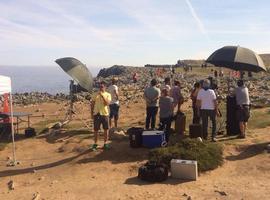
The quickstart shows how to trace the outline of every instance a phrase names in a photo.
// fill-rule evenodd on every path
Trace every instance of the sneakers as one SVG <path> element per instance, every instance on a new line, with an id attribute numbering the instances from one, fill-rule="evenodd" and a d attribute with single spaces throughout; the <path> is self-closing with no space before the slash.
<path id="1" fill-rule="evenodd" d="M 93 151 L 97 151 L 98 147 L 98 144 L 93 144 L 91 147 L 92 152 Z M 109 144 L 104 144 L 103 149 L 105 150 L 109 150 L 110 148 Z"/>
<path id="2" fill-rule="evenodd" d="M 98 144 L 97 146 L 97 144 L 93 144 L 91 147 L 91 150 L 96 151 L 97 151 Z"/>
<path id="3" fill-rule="evenodd" d="M 107 144 L 104 144 L 103 149 L 105 150 L 109 150 L 110 148 L 109 144 L 105 143 Z"/>

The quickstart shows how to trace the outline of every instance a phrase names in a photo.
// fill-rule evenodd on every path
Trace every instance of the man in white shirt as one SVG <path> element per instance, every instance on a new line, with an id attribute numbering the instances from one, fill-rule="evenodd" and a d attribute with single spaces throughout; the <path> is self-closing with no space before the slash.
<path id="1" fill-rule="evenodd" d="M 208 117 L 210 117 L 210 119 L 212 122 L 212 141 L 215 142 L 216 142 L 216 121 L 217 107 L 217 103 L 216 96 L 214 90 L 210 89 L 210 81 L 206 79 L 206 80 L 203 81 L 203 86 L 198 93 L 198 94 L 196 102 L 198 108 L 200 108 L 200 113 L 202 120 L 203 137 L 206 141 L 208 134 Z"/>
<path id="2" fill-rule="evenodd" d="M 117 81 L 117 79 L 115 78 L 112 79 L 112 84 L 108 89 L 109 93 L 110 93 L 112 98 L 111 102 L 109 106 L 110 108 L 109 123 L 110 129 L 112 125 L 112 123 L 111 125 L 113 117 L 114 119 L 114 125 L 117 129 L 118 124 L 119 114 L 119 97 L 118 86 L 116 85 Z"/>

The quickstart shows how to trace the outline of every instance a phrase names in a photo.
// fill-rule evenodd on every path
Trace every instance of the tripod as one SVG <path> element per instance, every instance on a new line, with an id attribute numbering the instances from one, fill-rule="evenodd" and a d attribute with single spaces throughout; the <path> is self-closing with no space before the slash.
<path id="1" fill-rule="evenodd" d="M 79 117 L 78 113 L 74 110 L 76 109 L 74 102 L 75 104 L 75 94 L 77 91 L 77 85 L 74 84 L 74 80 L 70 80 L 69 90 L 70 88 L 69 97 L 69 107 L 65 115 L 65 117 L 61 125 L 60 125 L 61 127 L 67 124 L 71 121 L 73 120 L 73 116 L 76 115 L 79 119 L 87 128 L 91 130 L 91 127 L 81 118 L 83 117 Z"/>

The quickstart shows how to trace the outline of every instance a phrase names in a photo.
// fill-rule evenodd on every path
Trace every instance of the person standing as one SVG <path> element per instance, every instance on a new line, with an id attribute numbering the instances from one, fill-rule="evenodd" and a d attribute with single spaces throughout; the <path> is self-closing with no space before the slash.
<path id="1" fill-rule="evenodd" d="M 150 87 L 146 88 L 144 92 L 144 98 L 146 102 L 146 123 L 145 127 L 148 131 L 151 121 L 151 129 L 155 129 L 156 120 L 156 116 L 158 111 L 158 100 L 160 96 L 160 90 L 161 89 L 157 88 L 157 80 L 152 78 Z"/>
<path id="2" fill-rule="evenodd" d="M 197 96 L 200 89 L 201 89 L 199 81 L 198 83 L 197 81 L 194 85 L 194 87 L 192 91 L 190 96 L 192 101 L 193 117 L 193 124 L 197 124 L 201 122 L 200 121 L 199 111 L 196 104 Z"/>
<path id="3" fill-rule="evenodd" d="M 181 93 L 180 82 L 177 80 L 175 80 L 174 83 L 174 85 L 172 89 L 171 90 L 171 96 L 174 100 L 174 107 L 177 107 L 177 112 L 179 112 L 182 104 L 183 104 L 184 100 L 184 99 Z"/>
<path id="4" fill-rule="evenodd" d="M 109 92 L 111 96 L 111 101 L 109 106 L 110 108 L 109 121 L 109 125 L 111 129 L 112 126 L 112 119 L 114 119 L 114 127 L 116 128 L 118 127 L 119 111 L 120 106 L 119 103 L 119 93 L 117 83 L 117 79 L 115 78 L 112 79 L 112 84 L 108 89 Z"/>
<path id="5" fill-rule="evenodd" d="M 165 89 L 167 89 L 170 93 L 171 88 L 170 79 L 171 78 L 167 77 L 164 79 L 164 85 L 162 89 L 162 90 Z"/>
<path id="6" fill-rule="evenodd" d="M 235 91 L 237 107 L 236 116 L 237 114 L 237 119 L 239 122 L 240 132 L 241 132 L 239 136 L 241 138 L 245 138 L 246 134 L 246 130 L 248 119 L 249 121 L 250 113 L 250 104 L 249 93 L 248 88 L 244 85 L 244 81 L 242 80 L 238 80 L 237 85 L 238 86 Z"/>
<path id="7" fill-rule="evenodd" d="M 103 148 L 105 149 L 109 149 L 108 139 L 109 137 L 108 133 L 109 123 L 108 119 L 109 117 L 109 106 L 111 101 L 111 97 L 110 93 L 106 92 L 105 87 L 105 82 L 102 81 L 99 86 L 99 91 L 96 95 L 95 94 L 91 103 L 91 115 L 93 119 L 94 123 L 94 143 L 91 147 L 93 151 L 97 150 L 98 144 L 97 145 L 98 137 L 98 132 L 100 129 L 101 124 L 102 124 L 104 132 L 104 144 Z"/>
<path id="8" fill-rule="evenodd" d="M 136 71 L 133 75 L 132 80 L 133 78 L 133 83 L 137 83 L 138 79 L 138 75 Z"/>
<path id="9" fill-rule="evenodd" d="M 174 109 L 173 102 L 173 98 L 169 96 L 169 90 L 165 88 L 162 90 L 162 94 L 159 100 L 160 114 L 160 128 L 161 130 L 165 130 L 166 138 L 167 143 L 169 139 L 170 130 L 173 116 L 173 107 Z"/>
<path id="10" fill-rule="evenodd" d="M 217 106 L 217 99 L 214 90 L 210 89 L 210 81 L 207 79 L 203 81 L 203 88 L 199 90 L 197 97 L 196 103 L 198 108 L 200 108 L 200 115 L 202 119 L 203 138 L 206 140 L 207 140 L 208 134 L 208 119 L 209 117 L 212 122 L 212 141 L 215 142 L 216 142 L 216 124 Z"/>

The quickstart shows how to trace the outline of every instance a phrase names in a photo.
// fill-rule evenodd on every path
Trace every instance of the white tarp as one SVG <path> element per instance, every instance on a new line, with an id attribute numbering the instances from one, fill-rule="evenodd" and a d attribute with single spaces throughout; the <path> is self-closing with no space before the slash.
<path id="1" fill-rule="evenodd" d="M 11 81 L 10 77 L 0 75 L 0 95 L 3 94 L 7 93 L 11 93 Z"/>
<path id="2" fill-rule="evenodd" d="M 10 111 L 11 124 L 12 136 L 13 149 L 12 147 L 13 155 L 12 167 L 13 166 L 14 166 L 18 163 L 16 162 L 15 147 L 14 132 L 13 115 L 13 109 L 12 102 L 11 85 L 11 81 L 10 77 L 0 75 L 0 95 L 4 94 L 9 93 L 9 97 Z"/>

